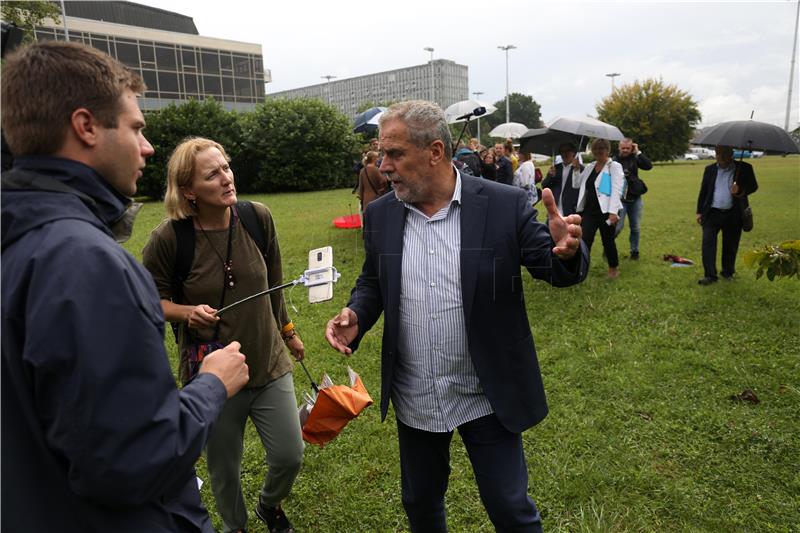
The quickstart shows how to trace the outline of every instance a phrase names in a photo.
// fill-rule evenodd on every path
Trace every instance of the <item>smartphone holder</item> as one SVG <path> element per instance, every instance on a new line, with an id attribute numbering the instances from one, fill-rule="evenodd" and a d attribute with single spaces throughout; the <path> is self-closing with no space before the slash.
<path id="1" fill-rule="evenodd" d="M 305 270 L 302 276 L 294 280 L 278 286 L 276 286 L 252 295 L 230 304 L 217 311 L 215 315 L 218 316 L 234 307 L 251 300 L 271 293 L 275 291 L 280 290 L 302 284 L 307 287 L 311 287 L 331 283 L 336 283 L 341 276 L 335 267 L 322 267 L 318 268 Z"/>
<path id="2" fill-rule="evenodd" d="M 336 283 L 341 275 L 335 267 L 323 267 L 319 268 L 305 270 L 303 275 L 291 284 L 296 285 L 301 283 L 308 287 L 323 285 L 329 283 Z"/>

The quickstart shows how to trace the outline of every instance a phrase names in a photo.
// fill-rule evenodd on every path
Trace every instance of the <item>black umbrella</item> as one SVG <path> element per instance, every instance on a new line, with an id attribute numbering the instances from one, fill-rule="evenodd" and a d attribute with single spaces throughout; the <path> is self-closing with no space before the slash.
<path id="1" fill-rule="evenodd" d="M 535 153 L 546 155 L 552 155 L 558 152 L 559 147 L 563 144 L 567 143 L 571 143 L 576 146 L 578 151 L 583 151 L 588 143 L 588 137 L 583 137 L 571 133 L 545 128 L 538 128 L 534 129 L 530 129 L 519 138 L 521 152 Z"/>
<path id="2" fill-rule="evenodd" d="M 368 133 L 377 130 L 378 126 L 378 118 L 381 113 L 386 110 L 386 107 L 373 107 L 357 115 L 354 119 L 354 133 Z"/>
<path id="3" fill-rule="evenodd" d="M 703 146 L 725 146 L 749 150 L 760 150 L 768 153 L 777 154 L 800 153 L 800 149 L 788 133 L 779 127 L 771 124 L 750 120 L 727 121 L 705 129 L 693 140 L 692 144 Z"/>

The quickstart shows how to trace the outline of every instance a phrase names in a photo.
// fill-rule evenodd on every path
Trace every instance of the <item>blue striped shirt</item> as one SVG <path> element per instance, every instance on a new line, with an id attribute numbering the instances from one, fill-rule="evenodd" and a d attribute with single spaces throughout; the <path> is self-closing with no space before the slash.
<path id="1" fill-rule="evenodd" d="M 725 210 L 733 208 L 733 197 L 730 191 L 732 186 L 734 177 L 735 166 L 732 162 L 727 168 L 723 168 L 717 165 L 717 172 L 711 208 Z"/>
<path id="2" fill-rule="evenodd" d="M 493 409 L 483 393 L 469 353 L 462 298 L 460 260 L 461 175 L 456 170 L 456 186 L 450 203 L 429 218 L 412 205 L 404 203 L 407 213 L 403 242 L 398 355 L 391 395 L 397 418 L 409 427 L 432 432 L 447 432 L 462 424 L 492 413 Z"/>

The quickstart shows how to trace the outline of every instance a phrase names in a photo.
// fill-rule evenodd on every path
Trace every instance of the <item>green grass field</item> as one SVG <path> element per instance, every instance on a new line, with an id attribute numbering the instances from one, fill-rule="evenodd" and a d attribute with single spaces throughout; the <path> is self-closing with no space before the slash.
<path id="1" fill-rule="evenodd" d="M 598 236 L 588 280 L 578 286 L 561 290 L 527 278 L 526 299 L 550 406 L 549 418 L 523 435 L 530 469 L 530 493 L 541 510 L 546 530 L 570 532 L 644 531 L 706 531 L 711 532 L 800 531 L 800 280 L 760 281 L 740 261 L 745 250 L 800 237 L 800 157 L 752 159 L 760 189 L 751 197 L 756 229 L 742 235 L 736 280 L 701 288 L 695 281 L 703 275 L 700 253 L 701 230 L 695 221 L 695 204 L 705 161 L 666 163 L 641 174 L 649 186 L 644 209 L 640 262 L 628 260 L 627 227 L 617 242 L 621 254 L 620 279 L 608 281 Z M 393 413 L 381 424 L 377 405 L 371 406 L 326 447 L 307 446 L 304 467 L 284 508 L 299 531 L 371 532 L 408 530 L 400 499 L 398 454 Z M 336 382 L 345 382 L 348 363 L 358 372 L 378 402 L 381 320 L 349 360 L 326 346 L 324 324 L 344 305 L 364 259 L 360 231 L 334 229 L 331 219 L 357 210 L 357 200 L 347 189 L 323 192 L 248 197 L 268 204 L 276 219 L 283 256 L 285 278 L 298 277 L 305 268 L 308 249 L 332 244 L 335 264 L 342 274 L 332 302 L 311 306 L 302 287 L 286 293 L 295 310 L 290 312 L 307 347 L 307 366 L 316 377 L 327 371 Z M 456 435 L 452 448 L 452 472 L 447 499 L 449 528 L 453 531 L 492 531 L 481 505 L 466 454 Z M 263 449 L 252 427 L 248 426 L 242 477 L 253 532 L 265 531 L 252 512 L 264 474 Z M 161 204 L 146 204 L 127 248 L 139 258 L 148 233 L 164 217 Z M 694 259 L 695 267 L 673 268 L 660 257 L 667 252 Z M 756 405 L 729 399 L 745 389 L 752 389 L 761 401 Z M 208 483 L 201 491 L 216 526 L 220 526 Z M 310 389 L 300 368 L 294 373 L 297 393 Z M 176 367 L 172 334 L 165 341 Z M 203 458 L 197 471 L 207 480 Z"/>

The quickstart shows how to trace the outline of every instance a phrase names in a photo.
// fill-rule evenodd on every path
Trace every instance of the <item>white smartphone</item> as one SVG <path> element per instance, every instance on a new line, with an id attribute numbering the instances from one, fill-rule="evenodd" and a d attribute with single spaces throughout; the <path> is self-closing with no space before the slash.
<path id="1" fill-rule="evenodd" d="M 333 270 L 332 247 L 329 246 L 309 251 L 308 262 L 308 270 L 325 269 L 309 275 L 309 281 L 314 282 L 326 282 L 321 284 L 310 286 L 308 294 L 309 303 L 318 303 L 332 299 L 333 295 Z"/>

